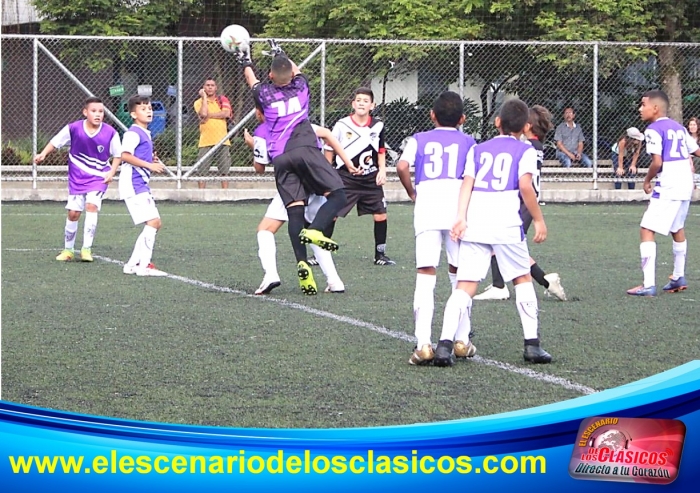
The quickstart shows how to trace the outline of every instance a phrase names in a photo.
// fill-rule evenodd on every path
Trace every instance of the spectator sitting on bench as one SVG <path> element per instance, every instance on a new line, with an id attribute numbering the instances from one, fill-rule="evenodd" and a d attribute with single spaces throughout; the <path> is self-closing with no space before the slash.
<path id="1" fill-rule="evenodd" d="M 634 189 L 635 185 L 634 178 L 637 172 L 637 162 L 639 158 L 642 146 L 642 143 L 645 139 L 643 133 L 635 127 L 630 127 L 619 137 L 617 141 L 612 147 L 612 160 L 613 172 L 617 178 L 614 183 L 615 189 L 621 189 L 622 183 L 619 177 L 624 177 L 629 178 L 628 183 L 628 189 Z"/>
<path id="2" fill-rule="evenodd" d="M 556 129 L 554 139 L 557 145 L 556 157 L 564 167 L 569 168 L 572 166 L 572 162 L 579 162 L 588 168 L 592 167 L 592 163 L 589 157 L 583 153 L 583 149 L 585 138 L 582 129 L 574 122 L 575 114 L 573 107 L 566 107 L 564 113 L 564 120 Z"/>

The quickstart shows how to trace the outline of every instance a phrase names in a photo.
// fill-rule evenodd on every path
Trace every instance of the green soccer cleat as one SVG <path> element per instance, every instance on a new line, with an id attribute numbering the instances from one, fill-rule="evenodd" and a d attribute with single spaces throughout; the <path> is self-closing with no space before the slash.
<path id="1" fill-rule="evenodd" d="M 326 237 L 320 230 L 306 229 L 302 229 L 299 236 L 303 244 L 308 244 L 312 243 L 325 250 L 333 252 L 337 251 L 339 247 L 336 241 Z"/>
<path id="2" fill-rule="evenodd" d="M 56 258 L 56 260 L 65 262 L 68 261 L 72 261 L 74 258 L 74 251 L 71 249 L 64 249 Z"/>
<path id="3" fill-rule="evenodd" d="M 92 258 L 91 248 L 82 248 L 81 251 L 81 261 L 86 262 L 93 262 L 93 256 Z"/>
<path id="4" fill-rule="evenodd" d="M 316 284 L 314 280 L 312 271 L 308 264 L 301 260 L 298 264 L 298 275 L 299 279 L 300 287 L 302 291 L 305 295 L 316 295 L 318 291 Z"/>

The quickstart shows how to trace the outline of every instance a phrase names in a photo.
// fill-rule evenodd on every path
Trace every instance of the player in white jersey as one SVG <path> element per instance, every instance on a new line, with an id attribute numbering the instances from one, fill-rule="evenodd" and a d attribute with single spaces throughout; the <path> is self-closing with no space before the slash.
<path id="1" fill-rule="evenodd" d="M 265 275 L 261 284 L 254 294 L 261 295 L 268 294 L 282 284 L 277 270 L 276 257 L 276 247 L 274 235 L 284 223 L 288 221 L 288 213 L 278 192 L 269 205 L 263 218 L 257 228 L 258 252 Z M 244 137 L 247 145 L 253 149 L 254 155 L 254 165 L 256 172 L 261 174 L 265 172 L 265 166 L 270 163 L 267 143 L 266 126 L 261 125 L 256 128 L 252 137 L 246 130 Z M 337 272 L 330 252 L 315 245 L 310 244 L 318 262 L 327 279 L 326 293 L 341 293 L 345 292 L 345 287 Z M 310 194 L 305 210 L 305 219 L 308 224 L 312 222 L 321 206 L 326 201 L 326 197 Z M 339 153 L 344 159 L 348 159 L 340 145 L 327 128 L 312 125 L 316 135 Z M 311 295 L 316 294 L 317 290 L 312 273 L 309 272 L 307 277 L 300 281 L 303 293 Z M 255 110 L 258 121 L 262 122 L 264 117 L 261 111 Z"/>
<path id="2" fill-rule="evenodd" d="M 664 235 L 672 234 L 673 242 L 674 267 L 670 280 L 662 289 L 667 292 L 677 292 L 687 289 L 687 283 L 684 276 L 687 242 L 684 231 L 684 223 L 688 212 L 694 186 L 693 177 L 694 170 L 690 154 L 700 155 L 700 150 L 696 141 L 692 139 L 684 127 L 666 116 L 669 103 L 668 97 L 662 90 L 652 90 L 643 95 L 639 110 L 642 120 L 651 122 L 645 131 L 647 153 L 651 155 L 652 160 L 643 185 L 645 192 L 652 194 L 646 211 L 640 225 L 640 253 L 644 284 L 628 290 L 627 294 L 637 296 L 656 296 L 655 268 L 656 254 L 655 232 Z M 650 182 L 656 178 L 656 185 Z"/>
<path id="3" fill-rule="evenodd" d="M 430 113 L 435 129 L 412 136 L 407 142 L 397 167 L 397 173 L 410 198 L 415 202 L 414 215 L 414 226 L 416 238 L 416 264 L 417 272 L 413 306 L 415 325 L 416 347 L 409 360 L 412 365 L 426 364 L 433 360 L 434 354 L 431 343 L 434 308 L 434 294 L 436 283 L 436 271 L 444 243 L 447 256 L 449 276 L 453 289 L 456 285 L 459 244 L 450 238 L 449 234 L 456 215 L 461 181 L 465 166 L 467 153 L 475 143 L 474 139 L 458 130 L 465 120 L 462 98 L 456 93 L 447 90 L 437 98 Z M 471 357 L 477 352 L 474 344 L 460 344 L 455 345 L 455 351 L 458 356 Z M 409 169 L 415 167 L 415 188 L 412 182 Z"/>
<path id="4" fill-rule="evenodd" d="M 513 280 L 517 306 L 524 333 L 524 360 L 535 363 L 549 363 L 552 357 L 541 348 L 538 332 L 538 312 L 537 299 L 530 272 L 530 258 L 519 212 L 521 198 L 532 216 L 535 229 L 534 242 L 539 243 L 546 239 L 547 230 L 531 179 L 537 174 L 537 154 L 532 145 L 519 141 L 529 116 L 529 109 L 525 103 L 517 99 L 512 99 L 503 104 L 495 123 L 502 135 L 470 148 L 460 192 L 457 218 L 451 232 L 453 240 L 461 239 L 457 275 L 458 282 L 445 307 L 443 328 L 433 361 L 435 366 L 449 366 L 453 364 L 452 353 L 455 339 L 469 343 L 472 300 L 479 283 L 487 274 L 492 253 L 496 256 L 499 267 L 505 281 Z"/>

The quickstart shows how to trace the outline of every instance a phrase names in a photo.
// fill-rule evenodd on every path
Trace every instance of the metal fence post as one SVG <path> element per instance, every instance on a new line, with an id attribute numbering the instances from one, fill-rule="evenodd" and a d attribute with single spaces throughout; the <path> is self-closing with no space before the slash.
<path id="1" fill-rule="evenodd" d="M 176 98 L 177 110 L 176 138 L 176 150 L 177 172 L 177 189 L 182 189 L 182 146 L 183 116 L 182 112 L 183 108 L 182 97 L 183 99 L 183 39 L 179 39 L 178 43 L 177 94 Z"/>
<path id="2" fill-rule="evenodd" d="M 321 47 L 320 90 L 320 126 L 325 128 L 325 117 L 326 95 L 326 41 L 323 41 Z"/>
<path id="3" fill-rule="evenodd" d="M 593 116 L 592 114 L 593 122 L 593 185 L 593 190 L 598 190 L 598 65 L 599 45 L 596 41 L 593 46 Z"/>
<path id="4" fill-rule="evenodd" d="M 34 37 L 33 42 L 33 94 L 32 92 L 33 102 L 32 129 L 32 188 L 37 190 L 37 166 L 33 158 L 38 152 L 38 44 L 39 42 L 37 37 Z"/>

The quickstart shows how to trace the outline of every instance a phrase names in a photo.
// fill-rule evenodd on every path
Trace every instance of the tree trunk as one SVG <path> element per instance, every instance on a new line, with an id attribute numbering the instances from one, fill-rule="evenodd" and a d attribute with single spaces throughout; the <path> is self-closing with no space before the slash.
<path id="1" fill-rule="evenodd" d="M 682 89 L 680 67 L 682 62 L 680 54 L 675 46 L 661 46 L 658 52 L 658 56 L 660 71 L 660 81 L 662 90 L 668 95 L 670 103 L 668 111 L 668 116 L 672 119 L 681 122 L 683 121 L 682 100 Z"/>

